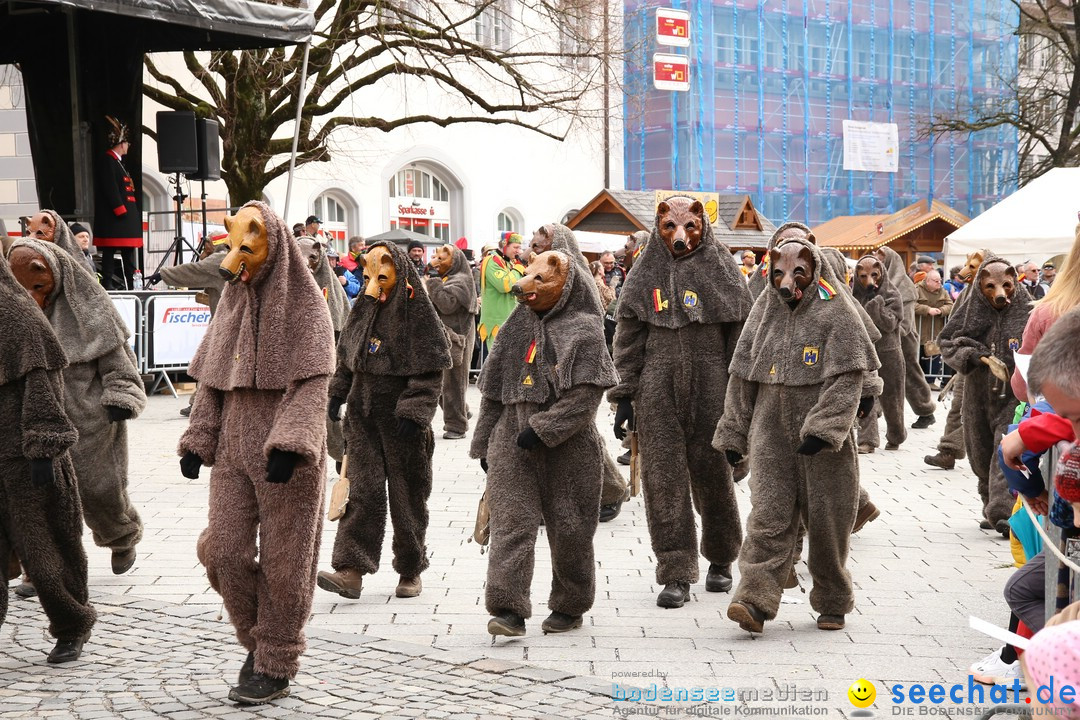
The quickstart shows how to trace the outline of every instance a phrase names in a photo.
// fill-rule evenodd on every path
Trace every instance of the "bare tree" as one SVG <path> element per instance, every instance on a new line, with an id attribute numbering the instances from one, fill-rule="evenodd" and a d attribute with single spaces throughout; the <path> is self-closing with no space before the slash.
<path id="1" fill-rule="evenodd" d="M 926 132 L 938 136 L 953 132 L 972 132 L 1002 127 L 1015 128 L 1019 133 L 1018 181 L 1021 186 L 1055 167 L 1072 167 L 1080 163 L 1080 3 L 1064 0 L 1009 0 L 1009 6 L 1019 13 L 1019 48 L 1015 65 L 1009 65 L 1012 59 L 1009 53 L 1002 53 L 1002 66 L 996 70 L 1000 86 L 1006 89 L 1004 93 L 973 107 L 961 106 L 931 120 Z"/>
<path id="2" fill-rule="evenodd" d="M 296 165 L 330 160 L 330 138 L 344 127 L 387 131 L 424 122 L 445 127 L 465 122 L 521 126 L 555 139 L 563 139 L 575 121 L 599 119 L 604 113 L 598 89 L 604 82 L 606 62 L 600 30 L 607 0 L 547 0 L 537 3 L 506 0 L 318 0 L 306 82 L 302 82 L 303 47 L 183 54 L 189 77 L 173 77 L 148 56 L 145 96 L 173 110 L 190 110 L 220 123 L 223 177 L 234 203 L 259 198 L 268 182 L 288 171 L 298 94 L 304 92 Z M 405 93 L 429 99 L 411 104 L 405 113 L 371 103 L 374 91 L 393 82 Z"/>

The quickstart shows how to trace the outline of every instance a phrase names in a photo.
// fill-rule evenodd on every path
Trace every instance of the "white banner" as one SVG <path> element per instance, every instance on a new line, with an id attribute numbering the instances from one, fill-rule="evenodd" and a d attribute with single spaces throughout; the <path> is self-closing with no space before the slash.
<path id="1" fill-rule="evenodd" d="M 161 367 L 186 367 L 193 357 L 209 325 L 211 316 L 209 307 L 195 302 L 195 294 L 151 297 L 148 301 L 147 315 L 150 323 L 148 330 L 149 337 L 148 364 L 150 368 Z"/>
<path id="2" fill-rule="evenodd" d="M 124 322 L 129 334 L 129 345 L 138 357 L 138 351 L 136 347 L 136 342 L 137 332 L 136 325 L 138 309 L 138 298 L 131 296 L 122 296 L 110 295 L 112 301 L 116 309 Z"/>
<path id="3" fill-rule="evenodd" d="M 898 126 L 894 123 L 880 123 L 843 120 L 844 170 L 894 173 L 898 171 Z"/>

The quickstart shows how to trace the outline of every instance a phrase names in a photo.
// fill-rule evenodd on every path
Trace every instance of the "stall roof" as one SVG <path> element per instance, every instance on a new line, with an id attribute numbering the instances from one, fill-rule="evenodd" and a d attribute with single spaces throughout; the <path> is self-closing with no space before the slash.
<path id="1" fill-rule="evenodd" d="M 651 230 L 655 219 L 656 192 L 650 191 L 609 190 L 605 189 L 588 202 L 567 224 L 572 230 L 625 235 L 642 230 Z M 764 249 L 775 229 L 774 225 L 754 208 L 750 196 L 738 194 L 720 194 L 718 202 L 718 218 L 714 226 L 716 237 L 733 249 L 751 248 Z"/>
<path id="2" fill-rule="evenodd" d="M 180 50 L 243 49 L 300 43 L 309 39 L 314 29 L 314 17 L 311 11 L 250 0 L 10 0 L 0 3 L 0 27 L 5 28 L 5 40 L 0 45 L 0 63 L 20 62 L 25 51 L 41 50 L 42 38 L 30 32 L 39 26 L 40 18 L 63 11 L 111 16 L 110 31 L 115 37 L 129 39 L 143 52 L 175 51 Z"/>
<path id="3" fill-rule="evenodd" d="M 399 228 L 395 228 L 385 232 L 365 238 L 368 244 L 381 241 L 388 242 L 393 242 L 399 244 L 406 244 L 412 241 L 417 241 L 429 246 L 441 246 L 447 243 L 444 241 L 434 237 Z"/>
<path id="4" fill-rule="evenodd" d="M 946 237 L 946 252 L 948 263 L 959 264 L 966 254 L 978 249 L 987 248 L 1013 262 L 1032 260 L 1040 263 L 1056 255 L 1067 252 L 1074 242 L 1080 208 L 1080 168 L 1054 168 L 1036 179 L 976 217 L 970 223 Z"/>
<path id="5" fill-rule="evenodd" d="M 937 200 L 929 202 L 922 200 L 889 215 L 840 216 L 814 228 L 813 232 L 820 246 L 852 251 L 857 250 L 871 251 L 890 243 L 935 220 L 942 220 L 957 229 L 969 222 L 969 218 Z"/>

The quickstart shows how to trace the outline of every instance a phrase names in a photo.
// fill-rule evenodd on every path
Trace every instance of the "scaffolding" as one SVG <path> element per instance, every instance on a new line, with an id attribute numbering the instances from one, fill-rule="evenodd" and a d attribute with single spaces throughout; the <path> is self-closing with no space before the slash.
<path id="1" fill-rule="evenodd" d="M 1016 189 L 1017 131 L 1006 127 L 931 140 L 922 131 L 935 113 L 1011 101 L 1005 79 L 1016 73 L 1018 10 L 1007 0 L 625 0 L 625 176 L 627 189 L 678 189 L 751 194 L 757 207 L 773 221 L 798 220 L 814 226 L 837 215 L 886 214 L 917 201 L 938 199 L 973 217 Z M 655 7 L 686 9 L 691 14 L 690 92 L 655 91 L 651 80 Z M 843 171 L 843 120 L 897 123 L 901 143 L 898 173 Z"/>

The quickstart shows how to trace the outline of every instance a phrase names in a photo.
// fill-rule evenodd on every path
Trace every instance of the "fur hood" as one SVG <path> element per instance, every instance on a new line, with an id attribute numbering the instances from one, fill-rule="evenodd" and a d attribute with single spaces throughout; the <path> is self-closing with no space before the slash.
<path id="1" fill-rule="evenodd" d="M 416 267 L 401 247 L 391 242 L 378 242 L 368 247 L 368 252 L 375 247 L 384 247 L 390 252 L 397 273 L 397 285 L 383 304 L 362 296 L 356 298 L 339 341 L 339 356 L 351 372 L 407 377 L 445 370 L 452 366 L 449 337 L 427 293 Z"/>
<path id="2" fill-rule="evenodd" d="M 431 282 L 441 282 L 444 288 L 455 296 L 468 313 L 473 314 L 477 313 L 477 293 L 472 271 L 467 258 L 461 249 L 451 245 L 453 256 L 451 267 L 444 278 L 431 278 Z"/>
<path id="3" fill-rule="evenodd" d="M 834 274 L 840 282 L 838 289 L 852 305 L 860 317 L 872 343 L 877 343 L 882 337 L 881 333 L 863 307 L 853 296 L 852 290 L 846 281 L 848 268 L 845 256 L 837 249 L 823 246 L 820 250 L 824 258 L 829 264 Z"/>
<path id="4" fill-rule="evenodd" d="M 835 275 L 817 246 L 805 239 L 789 239 L 785 243 L 799 243 L 811 250 L 816 267 L 812 282 L 793 311 L 787 306 L 772 283 L 759 295 L 740 336 L 730 368 L 730 374 L 752 382 L 793 386 L 817 385 L 834 376 L 854 371 L 873 371 L 880 367 L 876 352 L 858 314 L 837 287 L 843 283 Z"/>
<path id="5" fill-rule="evenodd" d="M 305 259 L 284 222 L 269 206 L 260 202 L 249 202 L 244 207 L 257 207 L 262 214 L 268 238 L 269 253 L 266 261 L 251 282 L 226 285 L 214 318 L 190 365 L 189 374 L 211 387 L 224 391 L 246 388 L 265 390 L 285 390 L 295 383 L 314 377 L 331 375 L 334 371 L 333 330 L 326 304 Z"/>
<path id="6" fill-rule="evenodd" d="M 711 224 L 705 221 L 700 245 L 691 253 L 677 259 L 672 256 L 659 233 L 657 217 L 650 237 L 623 285 L 616 313 L 618 318 L 626 317 L 659 327 L 676 330 L 692 323 L 710 324 L 728 322 L 741 322 L 745 320 L 753 302 L 744 279 L 729 249 L 715 238 Z"/>
<path id="7" fill-rule="evenodd" d="M 580 249 L 573 231 L 565 225 L 557 223 L 553 223 L 545 226 L 550 229 L 553 238 L 551 249 L 567 254 L 572 262 L 578 264 L 584 273 L 583 277 L 592 277 L 588 262 Z M 591 295 L 595 298 L 596 308 L 596 313 L 601 316 L 604 314 L 604 307 L 600 299 L 599 291 L 595 284 L 590 281 Z"/>
<path id="8" fill-rule="evenodd" d="M 0 385 L 6 385 L 17 381 L 33 370 L 62 370 L 68 363 L 64 352 L 51 326 L 32 298 L 16 280 L 11 272 L 6 259 L 0 253 L 0 324 L 8 341 L 4 345 L 4 350 L 0 355 Z"/>
<path id="9" fill-rule="evenodd" d="M 68 361 L 72 364 L 88 362 L 111 353 L 128 341 L 130 333 L 107 292 L 89 273 L 82 272 L 79 260 L 51 243 L 29 238 L 20 238 L 12 247 L 27 247 L 42 255 L 49 266 L 54 278 L 55 286 L 44 311 L 57 336 L 65 347 Z"/>
<path id="10" fill-rule="evenodd" d="M 55 227 L 53 243 L 64 250 L 77 260 L 78 267 L 89 272 L 96 277 L 96 269 L 85 255 L 75 239 L 68 224 L 55 211 L 45 209 L 40 212 L 48 214 L 51 218 Z"/>
<path id="11" fill-rule="evenodd" d="M 484 397 L 504 405 L 523 403 L 545 404 L 555 400 L 572 387 L 591 384 L 604 390 L 618 383 L 614 365 L 607 351 L 602 324 L 597 319 L 598 294 L 590 275 L 580 262 L 569 256 L 567 277 L 562 294 L 555 306 L 541 316 L 520 302 L 502 327 L 478 382 L 478 388 Z"/>
<path id="12" fill-rule="evenodd" d="M 326 300 L 335 333 L 341 332 L 350 311 L 350 307 L 348 297 L 337 277 L 331 269 L 327 260 L 325 243 L 320 243 L 315 269 L 313 275 L 317 285 L 322 292 Z M 307 236 L 303 236 L 297 240 L 305 256 L 317 240 Z"/>

